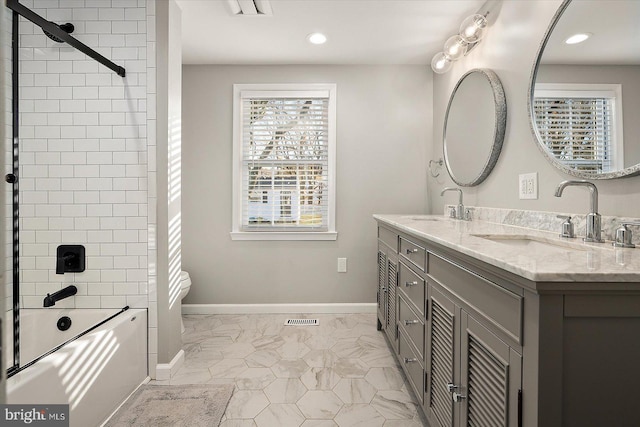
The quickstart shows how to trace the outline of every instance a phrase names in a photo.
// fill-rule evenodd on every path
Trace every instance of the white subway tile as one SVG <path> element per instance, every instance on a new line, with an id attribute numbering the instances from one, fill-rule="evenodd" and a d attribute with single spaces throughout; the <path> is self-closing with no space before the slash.
<path id="1" fill-rule="evenodd" d="M 101 270 L 108 269 L 114 269 L 114 257 L 108 256 L 92 256 L 87 258 L 87 268 L 92 269 L 97 269 Z M 101 277 L 104 281 L 104 278 L 101 271 Z"/>
<path id="2" fill-rule="evenodd" d="M 44 125 L 48 124 L 48 113 L 22 113 L 20 119 L 21 117 L 21 125 Z M 54 113 L 49 113 L 52 114 Z"/>
<path id="3" fill-rule="evenodd" d="M 91 101 L 79 100 L 61 100 L 59 106 L 60 104 L 60 111 L 65 112 L 86 112 L 86 103 Z"/>
<path id="4" fill-rule="evenodd" d="M 113 138 L 113 131 L 112 126 L 87 126 L 87 136 L 90 138 Z"/>
<path id="5" fill-rule="evenodd" d="M 125 123 L 126 118 L 125 113 L 121 112 L 115 112 L 117 113 L 109 112 L 104 112 L 99 114 L 99 125 L 120 125 Z"/>
<path id="6" fill-rule="evenodd" d="M 108 204 L 88 204 L 87 207 L 87 216 L 105 217 L 109 217 L 113 216 L 113 209 L 112 205 Z"/>
<path id="7" fill-rule="evenodd" d="M 35 186 L 38 190 L 45 191 L 57 191 L 61 190 L 61 180 L 58 178 L 36 178 L 35 181 Z M 22 184 L 24 184 L 24 178 L 21 179 Z"/>
<path id="8" fill-rule="evenodd" d="M 101 307 L 101 300 L 100 296 L 82 296 L 76 295 L 75 298 L 76 308 L 97 308 Z"/>
<path id="9" fill-rule="evenodd" d="M 60 85 L 65 86 L 86 86 L 86 75 L 82 74 L 60 74 Z"/>
<path id="10" fill-rule="evenodd" d="M 73 140 L 67 139 L 58 139 L 56 140 L 52 140 L 48 141 L 47 146 L 50 151 L 64 152 L 65 151 L 73 151 L 74 147 L 72 146 L 74 145 Z M 61 128 L 61 135 L 67 131 L 63 125 Z"/>
<path id="11" fill-rule="evenodd" d="M 22 217 L 22 230 L 45 230 L 49 229 L 49 220 L 46 218 L 26 218 Z"/>
<path id="12" fill-rule="evenodd" d="M 132 216 L 138 216 L 139 214 L 138 209 L 138 205 L 130 204 L 113 204 L 113 216 L 118 217 L 125 216 L 123 217 Z"/>
<path id="13" fill-rule="evenodd" d="M 73 98 L 73 93 L 71 87 L 47 87 L 47 99 L 52 100 L 68 100 Z"/>
<path id="14" fill-rule="evenodd" d="M 86 32 L 92 34 L 110 34 L 112 30 L 112 23 L 109 21 L 87 21 L 85 24 Z"/>
<path id="15" fill-rule="evenodd" d="M 98 113 L 92 112 L 88 112 L 86 113 L 78 113 L 74 114 L 74 125 L 79 126 L 92 126 L 100 124 L 98 118 Z"/>
<path id="16" fill-rule="evenodd" d="M 87 154 L 86 159 L 86 163 L 89 164 L 99 165 L 100 164 L 113 164 L 113 153 L 109 152 L 91 152 Z"/>
<path id="17" fill-rule="evenodd" d="M 110 203 L 115 204 L 126 203 L 126 191 L 100 191 L 100 203 Z"/>
<path id="18" fill-rule="evenodd" d="M 63 178 L 61 177 L 79 176 L 75 173 L 74 166 L 66 165 L 49 165 L 48 170 L 49 176 L 54 177 L 58 177 Z"/>
<path id="19" fill-rule="evenodd" d="M 98 21 L 98 9 L 94 8 L 84 8 L 84 0 L 76 0 L 79 4 L 73 7 L 73 21 L 85 21 L 85 26 L 87 23 L 86 21 Z M 85 29 L 86 32 L 86 26 Z"/>
<path id="20" fill-rule="evenodd" d="M 63 217 L 87 217 L 87 210 L 86 205 L 76 204 L 62 204 L 61 206 L 60 215 Z"/>
<path id="21" fill-rule="evenodd" d="M 42 99 L 35 99 L 34 110 L 36 112 L 60 112 L 60 100 L 46 100 L 46 94 L 41 97 Z"/>
<path id="22" fill-rule="evenodd" d="M 147 43 L 147 38 L 146 34 L 126 34 L 125 37 L 125 45 L 128 47 L 146 47 Z"/>
<path id="23" fill-rule="evenodd" d="M 46 64 L 46 73 L 73 73 L 73 63 L 70 61 L 60 60 L 62 61 L 48 61 Z"/>
<path id="24" fill-rule="evenodd" d="M 92 74 L 87 75 L 86 80 L 86 84 L 89 86 L 107 86 L 111 85 L 111 75 L 104 73 L 98 73 Z M 111 55 L 109 57 L 113 59 Z M 101 69 L 102 71 L 107 69 Z"/>
<path id="25" fill-rule="evenodd" d="M 61 163 L 68 165 L 83 165 L 87 164 L 87 154 L 83 152 L 66 152 L 61 154 Z"/>
<path id="26" fill-rule="evenodd" d="M 73 166 L 73 174 L 68 174 L 65 176 L 70 176 L 88 178 L 99 177 L 99 169 L 94 166 L 80 165 Z M 66 175 L 61 175 L 64 176 Z"/>
<path id="27" fill-rule="evenodd" d="M 100 150 L 100 139 L 92 139 L 84 138 L 84 139 L 73 141 L 73 150 L 78 151 L 91 152 Z"/>
<path id="28" fill-rule="evenodd" d="M 49 191 L 49 202 L 53 204 L 61 204 L 74 203 L 74 193 L 65 191 Z"/>
<path id="29" fill-rule="evenodd" d="M 52 74 L 46 73 L 48 74 L 40 74 L 32 75 L 34 78 L 33 86 L 60 86 L 60 74 Z M 24 86 L 24 80 L 25 76 L 21 74 L 20 79 L 20 84 Z"/>
<path id="30" fill-rule="evenodd" d="M 48 165 L 55 164 L 60 164 L 61 154 L 58 152 L 39 152 L 35 154 L 35 159 L 37 164 L 43 164 L 41 165 L 48 164 Z"/>
<path id="31" fill-rule="evenodd" d="M 141 266 L 138 261 L 138 257 L 126 256 L 114 256 L 113 259 L 113 267 L 123 269 L 137 269 Z M 145 273 L 148 270 L 144 269 Z"/>
<path id="32" fill-rule="evenodd" d="M 100 8 L 99 11 L 99 21 L 121 21 L 125 19 L 125 8 Z"/>
<path id="33" fill-rule="evenodd" d="M 114 230 L 119 229 L 126 229 L 126 219 L 123 217 L 113 217 L 111 218 L 100 218 L 101 229 L 110 229 Z M 117 255 L 116 253 L 111 255 Z"/>
<path id="34" fill-rule="evenodd" d="M 134 294 L 134 295 L 138 293 L 138 286 L 137 282 L 126 282 L 126 274 L 124 274 L 122 278 L 118 281 L 114 280 L 114 282 L 124 282 L 122 283 L 114 283 L 114 295 L 130 295 Z M 124 269 L 122 272 L 124 273 Z"/>
<path id="35" fill-rule="evenodd" d="M 138 234 L 137 230 L 114 230 L 113 233 L 114 241 L 116 242 L 135 243 L 139 242 L 138 238 Z"/>
<path id="36" fill-rule="evenodd" d="M 82 204 L 93 203 L 100 203 L 100 192 L 96 191 L 74 191 L 74 202 Z"/>
<path id="37" fill-rule="evenodd" d="M 115 178 L 113 181 L 114 190 L 138 190 L 139 183 L 137 178 Z"/>
<path id="38" fill-rule="evenodd" d="M 61 189 L 66 191 L 85 190 L 87 189 L 87 180 L 84 178 L 61 178 Z"/>
<path id="39" fill-rule="evenodd" d="M 62 238 L 61 231 L 40 230 L 36 232 L 36 243 L 54 243 L 59 244 Z M 53 265 L 55 264 L 50 264 Z"/>
<path id="40" fill-rule="evenodd" d="M 95 231 L 88 231 L 87 236 L 87 241 L 94 243 L 111 243 L 114 241 L 113 236 L 113 231 L 107 230 L 99 230 Z M 103 274 L 102 279 L 108 281 L 113 281 L 113 280 L 106 278 Z"/>
<path id="41" fill-rule="evenodd" d="M 99 99 L 120 99 L 124 98 L 124 87 L 99 87 Z"/>
<path id="42" fill-rule="evenodd" d="M 99 34 L 98 46 L 103 47 L 120 47 L 125 46 L 125 36 L 122 34 Z"/>
<path id="43" fill-rule="evenodd" d="M 87 287 L 89 295 L 113 295 L 113 284 L 107 283 L 88 283 L 88 287 Z"/>
<path id="44" fill-rule="evenodd" d="M 100 141 L 100 151 L 124 151 L 126 146 L 126 140 L 122 139 L 106 139 Z"/>
<path id="45" fill-rule="evenodd" d="M 61 217 L 63 218 L 49 218 L 47 227 L 50 229 L 59 230 L 74 230 L 74 218 L 67 218 Z"/>
<path id="46" fill-rule="evenodd" d="M 126 254 L 126 243 L 105 243 L 100 245 L 100 255 L 105 256 L 122 256 Z"/>
<path id="47" fill-rule="evenodd" d="M 111 100 L 86 100 L 86 112 L 111 112 Z M 106 123 L 101 123 L 104 124 Z"/>
<path id="48" fill-rule="evenodd" d="M 116 270 L 110 269 L 112 270 L 101 270 L 101 279 L 105 281 L 112 282 L 126 282 L 126 270 L 122 270 L 120 269 Z M 114 293 L 118 294 L 137 293 L 137 285 L 133 292 L 116 292 L 116 289 L 114 285 Z"/>
<path id="49" fill-rule="evenodd" d="M 48 245 L 42 243 L 40 244 L 26 244 L 22 245 L 21 254 L 25 256 L 48 256 Z"/>
<path id="50" fill-rule="evenodd" d="M 44 125 L 40 126 L 36 126 L 34 130 L 35 130 L 35 137 L 38 138 L 57 139 L 61 138 L 60 126 L 54 125 Z"/>
<path id="51" fill-rule="evenodd" d="M 113 189 L 113 180 L 110 178 L 88 178 L 87 181 L 87 190 L 110 191 Z"/>
<path id="52" fill-rule="evenodd" d="M 147 253 L 147 244 L 145 243 L 126 243 L 126 254 L 129 255 L 143 255 Z"/>
<path id="53" fill-rule="evenodd" d="M 34 269 L 42 270 L 46 270 L 50 269 L 56 265 L 56 257 L 54 256 L 50 256 L 48 257 L 39 257 L 35 258 L 35 267 Z M 21 261 L 21 268 L 23 268 L 27 269 L 28 268 L 23 265 Z M 60 239 L 58 242 L 62 242 Z"/>
<path id="54" fill-rule="evenodd" d="M 80 242 L 87 242 L 87 231 L 80 231 L 72 230 L 70 231 L 62 231 L 62 244 L 72 244 Z"/>
<path id="55" fill-rule="evenodd" d="M 101 308 L 121 308 L 127 305 L 127 300 L 126 296 L 101 296 Z"/>
<path id="56" fill-rule="evenodd" d="M 112 34 L 136 34 L 138 31 L 138 23 L 130 21 L 114 21 L 112 24 Z"/>
<path id="57" fill-rule="evenodd" d="M 35 216 L 40 217 L 61 217 L 61 212 L 60 205 L 56 204 L 36 204 L 35 207 Z"/>
<path id="58" fill-rule="evenodd" d="M 126 165 L 115 165 L 100 165 L 99 168 L 100 173 L 100 177 L 120 177 L 125 176 L 126 170 Z"/>
<path id="59" fill-rule="evenodd" d="M 95 217 L 91 217 L 83 218 L 78 217 L 74 219 L 74 227 L 79 230 L 87 230 L 100 229 L 100 223 L 99 218 Z"/>
<path id="60" fill-rule="evenodd" d="M 47 120 L 48 124 L 53 125 L 59 125 L 64 126 L 73 124 L 73 114 L 69 113 L 65 113 L 61 112 L 62 113 L 47 113 Z M 61 134 L 63 138 L 66 138 L 63 133 L 61 127 Z"/>
<path id="61" fill-rule="evenodd" d="M 99 99 L 98 87 L 73 87 L 73 99 Z"/>

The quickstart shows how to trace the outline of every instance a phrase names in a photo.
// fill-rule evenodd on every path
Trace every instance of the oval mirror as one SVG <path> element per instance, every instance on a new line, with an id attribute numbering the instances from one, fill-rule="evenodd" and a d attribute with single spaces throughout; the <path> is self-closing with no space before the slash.
<path id="1" fill-rule="evenodd" d="M 472 186 L 480 184 L 489 174 L 497 162 L 503 142 L 506 124 L 506 102 L 503 87 L 498 77 L 493 71 L 486 69 L 472 69 L 460 78 L 451 95 L 446 113 L 444 128 L 444 157 L 447 169 L 453 181 L 460 186 Z"/>
<path id="2" fill-rule="evenodd" d="M 553 165 L 567 174 L 588 179 L 608 179 L 640 174 L 640 121 L 635 117 L 640 110 L 640 55 L 639 40 L 640 2 L 636 0 L 602 1 L 576 1 L 564 0 L 543 39 L 532 74 L 530 86 L 529 109 L 532 130 L 539 148 Z"/>

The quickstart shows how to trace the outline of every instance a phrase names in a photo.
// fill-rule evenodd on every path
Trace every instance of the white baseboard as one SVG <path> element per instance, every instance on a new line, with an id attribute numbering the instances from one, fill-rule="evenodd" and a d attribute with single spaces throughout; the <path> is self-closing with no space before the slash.
<path id="1" fill-rule="evenodd" d="M 170 380 L 184 363 L 185 354 L 183 350 L 180 350 L 168 364 L 163 364 L 159 363 L 156 367 L 156 377 L 155 379 L 159 381 L 164 380 Z"/>
<path id="2" fill-rule="evenodd" d="M 292 304 L 182 304 L 182 314 L 286 314 L 298 314 L 302 313 L 327 314 L 344 314 L 367 313 L 376 313 L 377 307 L 377 303 L 311 303 L 307 304 L 301 303 L 294 303 Z"/>

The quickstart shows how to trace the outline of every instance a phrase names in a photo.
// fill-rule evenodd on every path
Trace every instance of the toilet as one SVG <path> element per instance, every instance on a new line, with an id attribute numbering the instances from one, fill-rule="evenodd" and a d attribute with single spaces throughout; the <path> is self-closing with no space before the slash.
<path id="1" fill-rule="evenodd" d="M 182 300 L 189 292 L 192 283 L 188 272 L 184 271 L 181 271 L 181 288 L 180 299 Z M 184 333 L 185 329 L 184 324 L 181 316 L 181 332 Z"/>

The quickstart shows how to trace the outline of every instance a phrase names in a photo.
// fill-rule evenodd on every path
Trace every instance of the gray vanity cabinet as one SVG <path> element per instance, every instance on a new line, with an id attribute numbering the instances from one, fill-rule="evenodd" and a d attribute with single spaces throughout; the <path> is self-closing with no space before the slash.
<path id="1" fill-rule="evenodd" d="M 378 326 L 378 330 L 384 330 L 386 333 L 395 351 L 398 352 L 397 317 L 397 293 L 398 261 L 397 251 L 398 243 L 398 235 L 384 228 L 380 228 L 379 233 L 377 261 L 378 275 L 377 300 Z"/>
<path id="2" fill-rule="evenodd" d="M 518 426 L 519 411 L 518 404 L 521 387 L 522 357 L 508 345 L 446 295 L 447 290 L 437 285 L 429 285 L 429 298 L 430 327 L 427 333 L 430 349 L 427 359 L 428 373 L 424 399 L 426 411 L 433 427 L 466 426 L 484 425 L 489 426 Z"/>

